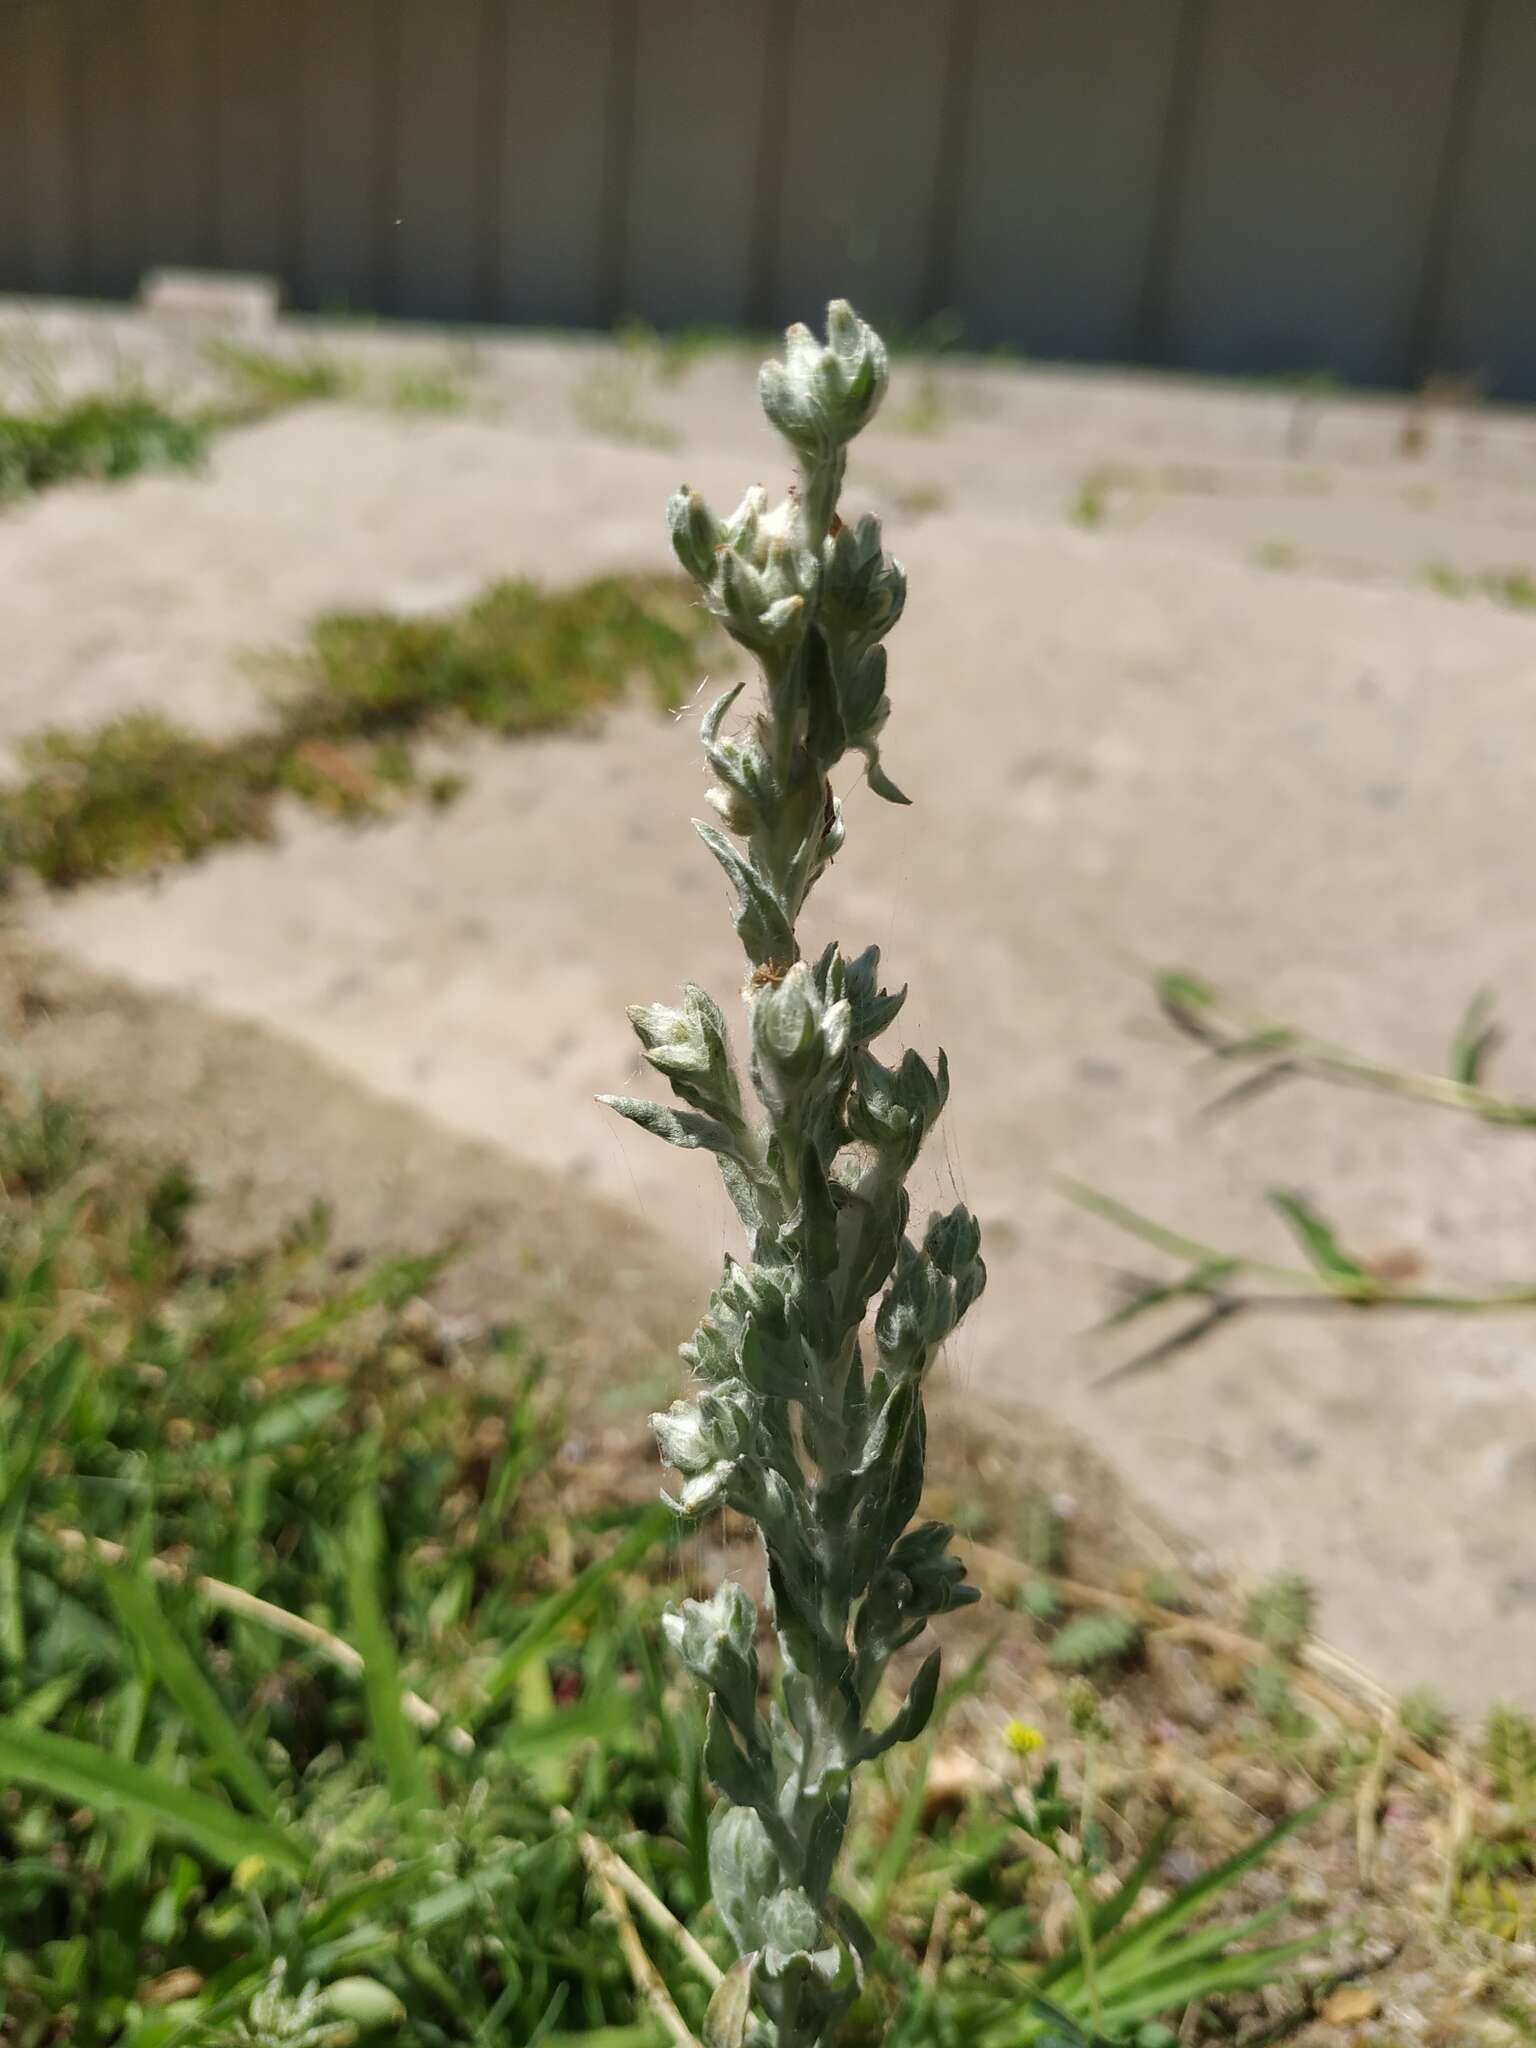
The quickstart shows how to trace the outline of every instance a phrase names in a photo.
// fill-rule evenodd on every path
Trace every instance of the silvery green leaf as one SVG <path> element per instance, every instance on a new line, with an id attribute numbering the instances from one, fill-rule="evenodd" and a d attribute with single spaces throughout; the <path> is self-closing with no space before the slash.
<path id="1" fill-rule="evenodd" d="M 738 1468 L 730 1461 L 722 1461 L 688 1479 L 675 1497 L 662 1491 L 662 1499 L 676 1514 L 685 1519 L 694 1519 L 726 1504 L 732 1480 Z"/>
<path id="2" fill-rule="evenodd" d="M 863 1736 L 856 1749 L 856 1761 L 871 1761 L 899 1743 L 916 1739 L 926 1729 L 936 1703 L 942 1653 L 935 1649 L 927 1657 L 913 1681 L 905 1701 L 885 1730 Z"/>
<path id="3" fill-rule="evenodd" d="M 703 1115 L 672 1110 L 663 1105 L 643 1099 L 601 1094 L 596 1100 L 644 1129 L 674 1145 L 684 1148 L 701 1148 L 712 1152 L 735 1156 L 736 1141 L 732 1133 L 715 1119 Z"/>
<path id="4" fill-rule="evenodd" d="M 805 607 L 805 599 L 796 593 L 776 600 L 768 606 L 760 616 L 758 623 L 760 630 L 769 644 L 782 645 L 798 636 Z"/>
<path id="5" fill-rule="evenodd" d="M 724 540 L 731 549 L 750 557 L 756 553 L 759 526 L 768 506 L 767 492 L 760 484 L 748 488 L 739 504 L 726 520 L 724 528 Z"/>
<path id="6" fill-rule="evenodd" d="M 900 1446 L 890 1478 L 881 1524 L 879 1541 L 884 1548 L 890 1548 L 916 1513 L 922 1495 L 926 1446 L 926 1421 L 920 1400 L 915 1406 L 909 1425 L 900 1440 Z"/>
<path id="7" fill-rule="evenodd" d="M 724 1017 L 708 993 L 693 983 L 686 984 L 682 1009 L 659 1005 L 634 1005 L 626 1012 L 650 1065 L 668 1078 L 679 1098 L 734 1129 L 741 1119 L 740 1091 L 732 1065 Z"/>
<path id="8" fill-rule="evenodd" d="M 943 1331 L 941 1315 L 936 1314 L 935 1284 L 939 1277 L 931 1261 L 905 1238 L 899 1250 L 895 1277 L 881 1301 L 875 1322 L 875 1335 L 883 1366 L 891 1375 L 901 1378 L 921 1373 L 929 1347 Z"/>
<path id="9" fill-rule="evenodd" d="M 719 554 L 713 593 L 719 615 L 727 626 L 752 631 L 760 614 L 770 599 L 761 575 L 742 554 L 726 548 Z"/>
<path id="10" fill-rule="evenodd" d="M 805 635 L 801 664 L 808 718 L 806 741 L 810 753 L 824 772 L 836 765 L 846 751 L 849 741 L 844 712 L 836 682 L 830 653 L 824 633 L 819 627 L 814 627 Z"/>
<path id="11" fill-rule="evenodd" d="M 701 736 L 707 751 L 715 745 L 724 719 L 746 686 L 744 678 L 732 686 L 714 700 L 707 710 L 701 723 Z"/>
<path id="12" fill-rule="evenodd" d="M 700 585 L 708 585 L 713 575 L 716 551 L 723 537 L 721 527 L 699 493 L 685 486 L 674 494 L 668 505 L 668 522 L 674 549 L 682 566 Z"/>
<path id="13" fill-rule="evenodd" d="M 757 1957 L 753 1951 L 741 1956 L 716 1987 L 705 2015 L 702 2031 L 702 2048 L 744 2048 L 751 2022 L 752 1987 Z"/>
<path id="14" fill-rule="evenodd" d="M 705 1471 L 717 1461 L 713 1433 L 697 1404 L 678 1401 L 665 1413 L 653 1414 L 650 1420 L 665 1462 L 674 1469 L 687 1474 Z"/>
<path id="15" fill-rule="evenodd" d="M 717 1698 L 712 1697 L 708 1709 L 704 1758 L 705 1767 L 712 1781 L 734 1807 L 755 1809 L 769 1827 L 774 1787 L 763 1766 L 749 1758 L 739 1746 L 731 1731 L 729 1722 Z"/>
<path id="16" fill-rule="evenodd" d="M 954 1288 L 953 1323 L 957 1323 L 984 1290 L 987 1276 L 985 1264 L 980 1255 L 981 1228 L 963 1204 L 945 1214 L 935 1213 L 930 1216 L 924 1239 L 924 1250 L 937 1269 L 950 1277 Z"/>
<path id="17" fill-rule="evenodd" d="M 852 960 L 844 961 L 834 941 L 819 958 L 813 970 L 824 1001 L 846 1000 L 850 1008 L 850 1039 L 854 1047 L 864 1047 L 891 1025 L 905 1003 L 906 987 L 892 993 L 878 987 L 880 948 L 872 944 Z"/>
<path id="18" fill-rule="evenodd" d="M 902 806 L 910 805 L 911 799 L 893 782 L 880 765 L 878 750 L 871 746 L 864 749 L 867 762 L 866 779 L 870 788 L 885 801 Z"/>
<path id="19" fill-rule="evenodd" d="M 842 714 L 852 745 L 869 746 L 878 738 L 888 720 L 890 707 L 886 692 L 888 665 L 886 649 L 875 645 L 851 663 L 839 661 L 835 673 Z"/>
<path id="20" fill-rule="evenodd" d="M 737 1159 L 723 1152 L 719 1157 L 719 1168 L 728 1195 L 737 1214 L 749 1236 L 758 1228 L 761 1218 L 761 1210 L 757 1190 L 750 1176 Z"/>
<path id="21" fill-rule="evenodd" d="M 875 1958 L 876 1940 L 866 1922 L 851 1904 L 836 1894 L 829 1894 L 824 1903 L 824 1912 L 848 1946 L 856 1962 L 861 1983 L 863 1975 Z"/>
<path id="22" fill-rule="evenodd" d="M 724 1656 L 744 1662 L 755 1657 L 757 1613 L 754 1603 L 737 1582 L 728 1579 L 708 1601 L 685 1600 L 679 1608 L 669 1609 L 663 1617 L 663 1627 L 677 1655 L 695 1674 L 711 1685 L 710 1667 Z"/>
<path id="23" fill-rule="evenodd" d="M 752 1006 L 752 1024 L 755 1047 L 777 1066 L 787 1070 L 808 1065 L 814 1053 L 822 1007 L 809 966 L 804 961 L 795 963 L 777 986 L 762 989 Z"/>
<path id="24" fill-rule="evenodd" d="M 775 1401 L 803 1401 L 808 1391 L 807 1366 L 798 1336 L 778 1340 L 755 1324 L 748 1328 L 742 1340 L 737 1362 L 742 1376 L 755 1391 Z"/>
<path id="25" fill-rule="evenodd" d="M 745 1739 L 755 1739 L 757 1723 L 758 1660 L 756 1648 L 757 1608 L 737 1582 L 727 1580 L 709 1601 L 686 1600 L 663 1615 L 663 1631 L 682 1664 L 718 1696 L 728 1716 Z"/>
<path id="26" fill-rule="evenodd" d="M 762 1910 L 783 1881 L 780 1859 L 763 1821 L 751 1803 L 732 1803 L 722 1798 L 709 1818 L 708 1855 L 712 1890 L 718 1912 L 742 1955 L 761 1946 Z"/>
<path id="27" fill-rule="evenodd" d="M 861 1478 L 890 1468 L 918 1408 L 921 1397 L 918 1388 L 908 1380 L 898 1380 L 891 1384 L 888 1392 L 880 1404 L 860 1450 L 854 1476 Z"/>
<path id="28" fill-rule="evenodd" d="M 900 618 L 906 599 L 906 576 L 900 563 L 882 555 L 879 521 L 868 514 L 853 528 L 843 527 L 823 548 L 819 617 L 822 629 L 839 652 L 839 671 L 847 671 L 872 646 L 892 630 Z M 884 669 L 879 670 L 882 690 Z"/>
<path id="29" fill-rule="evenodd" d="M 766 1975 L 771 1979 L 782 1976 L 794 1956 L 809 1956 L 823 1946 L 821 1914 L 802 1888 L 787 1885 L 770 1898 L 762 1914 L 763 1946 L 761 1961 Z"/>
<path id="30" fill-rule="evenodd" d="M 731 843 L 711 826 L 695 820 L 695 830 L 726 873 L 737 891 L 739 906 L 733 922 L 751 961 L 758 966 L 789 962 L 794 952 L 794 933 L 782 907 L 771 890 Z"/>
<path id="31" fill-rule="evenodd" d="M 758 1399 L 741 1380 L 729 1379 L 702 1391 L 695 1401 L 675 1401 L 667 1411 L 649 1417 L 665 1462 L 686 1475 L 702 1473 L 721 1461 L 735 1459 L 750 1445 L 759 1405 Z"/>
<path id="32" fill-rule="evenodd" d="M 844 1645 L 827 1634 L 823 1619 L 816 1567 L 796 1555 L 769 1555 L 769 1587 L 774 1622 L 783 1650 L 794 1666 L 819 1686 L 834 1682 L 845 1659 Z"/>
<path id="33" fill-rule="evenodd" d="M 800 1166 L 800 1214 L 798 1235 L 799 1247 L 806 1264 L 807 1278 L 827 1279 L 836 1271 L 839 1249 L 836 1201 L 814 1146 L 808 1146 L 803 1153 Z"/>

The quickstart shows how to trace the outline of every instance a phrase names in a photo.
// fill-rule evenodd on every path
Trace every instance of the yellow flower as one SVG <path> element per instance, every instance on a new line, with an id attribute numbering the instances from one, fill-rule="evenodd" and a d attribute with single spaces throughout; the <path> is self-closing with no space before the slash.
<path id="1" fill-rule="evenodd" d="M 1005 1731 L 1005 1739 L 1009 1748 L 1019 1757 L 1026 1757 L 1042 1749 L 1045 1742 L 1044 1734 L 1036 1727 L 1017 1719 L 1008 1721 Z"/>

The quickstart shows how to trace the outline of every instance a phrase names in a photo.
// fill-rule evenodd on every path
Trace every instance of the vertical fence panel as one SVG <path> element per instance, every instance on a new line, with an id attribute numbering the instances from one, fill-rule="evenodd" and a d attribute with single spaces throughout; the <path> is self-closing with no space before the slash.
<path id="1" fill-rule="evenodd" d="M 94 297 L 132 298 L 146 266 L 144 152 L 147 76 L 142 8 L 114 4 L 114 0 L 74 0 L 80 91 L 85 286 Z"/>
<path id="2" fill-rule="evenodd" d="M 1483 53 L 1464 160 L 1450 223 L 1450 249 L 1440 313 L 1432 339 L 1430 369 L 1481 379 L 1490 392 L 1505 398 L 1536 399 L 1536 114 L 1536 10 L 1528 0 L 1495 0 Z"/>
<path id="3" fill-rule="evenodd" d="M 1032 354 L 1103 359 L 1132 354 L 1178 33 L 1179 0 L 1035 0 L 982 0 L 961 176 L 961 201 L 952 272 L 966 340 L 983 346 L 1005 341 Z"/>
<path id="4" fill-rule="evenodd" d="M 639 15 L 633 161 L 622 297 L 623 309 L 660 325 L 745 324 L 750 317 L 755 191 L 768 19 L 767 0 L 644 0 Z"/>
<path id="5" fill-rule="evenodd" d="M 467 319 L 477 311 L 478 251 L 482 9 L 479 0 L 399 0 L 398 97 L 394 111 L 396 152 L 393 190 L 398 221 L 391 234 L 395 306 L 418 318 Z"/>
<path id="6" fill-rule="evenodd" d="M 793 11 L 789 114 L 769 311 L 775 320 L 818 317 L 828 297 L 846 295 L 868 316 L 902 334 L 911 332 L 932 309 L 926 299 L 953 0 L 849 0 L 834 9 L 817 0 L 799 0 Z"/>
<path id="7" fill-rule="evenodd" d="M 0 290 L 131 295 L 147 266 L 193 262 L 275 271 L 306 306 L 589 326 L 632 310 L 661 323 L 750 323 L 814 313 L 831 292 L 846 291 L 900 334 L 947 302 L 970 341 L 1068 357 L 1131 358 L 1142 344 L 1163 360 L 1203 371 L 1333 371 L 1362 382 L 1398 381 L 1418 366 L 1484 377 L 1499 394 L 1536 397 L 1536 4 L 1528 0 L 948 0 L 493 0 L 0 0 Z"/>
<path id="8" fill-rule="evenodd" d="M 142 192 L 145 265 L 207 266 L 217 256 L 219 143 L 218 34 L 217 9 L 206 0 L 142 0 L 146 118 L 143 125 Z"/>
<path id="9" fill-rule="evenodd" d="M 273 275 L 287 285 L 297 266 L 303 198 L 301 187 L 299 54 L 302 23 L 296 0 L 211 0 L 218 16 L 218 261 L 226 267 Z"/>
<path id="10" fill-rule="evenodd" d="M 29 245 L 25 276 L 29 288 L 42 293 L 70 293 L 83 289 L 78 81 L 71 22 L 53 0 L 25 0 L 22 12 L 22 89 L 26 110 L 23 153 Z"/>
<path id="11" fill-rule="evenodd" d="M 302 0 L 301 157 L 304 198 L 301 248 L 293 288 L 296 302 L 311 311 L 339 311 L 368 308 L 373 300 L 375 211 L 378 146 L 376 0 Z"/>
<path id="12" fill-rule="evenodd" d="M 1390 382 L 1401 377 L 1408 358 L 1440 149 L 1449 113 L 1460 22 L 1459 7 L 1420 0 L 1291 0 L 1220 0 L 1210 8 L 1187 164 L 1187 185 L 1168 284 L 1166 341 L 1170 360 L 1202 370 L 1286 372 L 1332 369 L 1349 380 Z"/>
<path id="13" fill-rule="evenodd" d="M 504 126 L 500 139 L 500 244 L 495 261 L 494 308 L 499 318 L 539 324 L 594 325 L 606 316 L 603 270 L 606 157 L 614 54 L 615 0 L 565 0 L 556 8 L 541 0 L 512 0 L 506 39 L 507 77 L 501 103 Z"/>
<path id="14" fill-rule="evenodd" d="M 17 0 L 0 0 L 0 289 L 23 287 L 30 256 L 28 217 L 28 183 L 26 175 L 26 125 L 24 8 Z"/>

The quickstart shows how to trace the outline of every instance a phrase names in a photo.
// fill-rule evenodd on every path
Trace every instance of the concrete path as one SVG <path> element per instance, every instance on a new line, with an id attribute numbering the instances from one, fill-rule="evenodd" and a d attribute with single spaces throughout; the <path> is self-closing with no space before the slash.
<path id="1" fill-rule="evenodd" d="M 1536 618 L 1424 588 L 1424 562 L 1536 566 L 1536 465 L 1523 421 L 1405 459 L 1384 415 L 1364 407 L 1288 459 L 1280 401 L 1129 387 L 1049 377 L 991 370 L 944 384 L 932 430 L 902 428 L 903 387 L 857 454 L 911 575 L 910 613 L 893 640 L 889 763 L 915 808 L 890 811 L 848 777 L 848 845 L 814 904 L 813 933 L 882 945 L 891 977 L 913 983 L 903 1039 L 951 1055 L 953 1106 L 917 1199 L 965 1197 L 985 1220 L 993 1284 L 950 1368 L 979 1399 L 1043 1406 L 1090 1438 L 1195 1543 L 1253 1573 L 1295 1565 L 1319 1581 L 1329 1635 L 1392 1681 L 1431 1681 L 1462 1704 L 1536 1693 L 1536 1319 L 1253 1319 L 1149 1377 L 1095 1392 L 1093 1377 L 1122 1353 L 1081 1342 L 1130 1248 L 1062 1203 L 1051 1176 L 1072 1172 L 1217 1242 L 1285 1256 L 1263 1189 L 1303 1186 L 1370 1252 L 1414 1249 L 1448 1286 L 1536 1277 L 1529 1199 L 1536 1143 L 1368 1097 L 1300 1087 L 1206 1125 L 1187 1049 L 1159 1020 L 1126 960 L 1181 961 L 1319 1029 L 1402 1063 L 1435 1067 L 1470 992 L 1495 987 L 1512 1031 L 1500 1078 L 1536 1093 L 1536 956 L 1530 944 Z M 591 1096 L 638 1079 L 622 1007 L 703 978 L 725 999 L 739 976 L 718 877 L 686 828 L 703 795 L 694 727 L 631 706 L 593 737 L 463 750 L 469 790 L 454 808 L 356 832 L 296 814 L 277 848 L 235 852 L 160 881 L 28 903 L 34 933 L 83 965 L 272 1029 L 367 1085 L 542 1172 L 575 1205 L 595 1199 L 652 1225 L 703 1288 L 731 1222 L 703 1164 L 605 1120 Z M 15 652 L 0 736 L 135 700 L 216 724 L 254 715 L 241 649 L 283 640 L 320 604 L 455 602 L 498 572 L 562 577 L 664 563 L 661 501 L 681 474 L 722 498 L 779 470 L 737 358 L 645 383 L 639 404 L 683 444 L 661 450 L 584 427 L 571 397 L 597 357 L 540 346 L 498 370 L 522 395 L 499 415 L 424 421 L 357 406 L 307 410 L 221 444 L 211 478 L 57 496 L 0 523 L 0 566 Z M 1124 468 L 1219 469 L 1221 491 L 1154 490 L 1136 515 L 1120 482 L 1094 531 L 1071 523 L 1072 491 L 1118 444 Z M 1252 538 L 1283 500 L 1301 567 L 1258 567 Z M 705 425 L 684 435 L 693 380 Z"/>

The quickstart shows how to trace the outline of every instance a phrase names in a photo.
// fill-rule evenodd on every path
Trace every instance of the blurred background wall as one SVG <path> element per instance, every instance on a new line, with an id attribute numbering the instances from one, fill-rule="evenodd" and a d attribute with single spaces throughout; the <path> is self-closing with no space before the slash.
<path id="1" fill-rule="evenodd" d="M 1411 387 L 1433 376 L 1478 381 L 1494 395 L 1536 399 L 1536 0 L 0 0 L 0 291 L 124 298 L 159 264 L 258 270 L 281 278 L 290 305 L 447 321 L 606 327 L 621 319 L 765 329 L 844 291 L 890 330 L 1026 354 Z"/>

